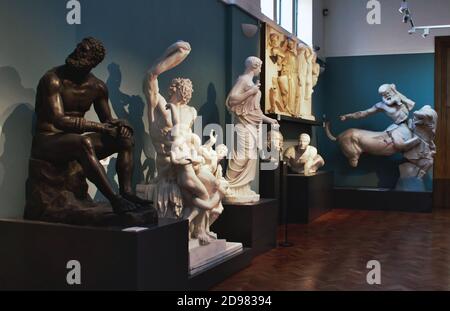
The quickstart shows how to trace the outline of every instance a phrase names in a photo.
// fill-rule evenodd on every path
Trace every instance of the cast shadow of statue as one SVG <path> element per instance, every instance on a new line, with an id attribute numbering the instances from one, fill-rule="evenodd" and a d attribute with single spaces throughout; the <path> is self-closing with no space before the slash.
<path id="1" fill-rule="evenodd" d="M 154 171 L 154 162 L 151 158 L 148 146 L 150 138 L 146 132 L 143 119 L 145 104 L 141 97 L 136 95 L 130 95 L 123 93 L 120 89 L 122 81 L 122 75 L 119 64 L 111 63 L 108 67 L 109 76 L 106 83 L 109 91 L 109 97 L 113 111 L 119 119 L 126 119 L 132 126 L 134 130 L 135 143 L 133 156 L 134 166 L 132 181 L 133 189 L 138 184 L 148 179 L 148 177 L 144 176 L 144 171 L 147 167 L 150 171 Z M 117 158 L 115 157 L 110 160 L 107 169 L 107 173 L 114 190 L 118 192 L 119 186 L 115 179 L 116 175 L 116 171 L 115 167 Z M 106 201 L 104 197 L 98 190 L 95 197 L 95 201 Z M 142 159 L 142 152 L 146 157 L 143 163 Z"/>
<path id="2" fill-rule="evenodd" d="M 35 96 L 35 90 L 25 88 L 22 84 L 20 75 L 13 67 L 0 67 L 0 107 L 7 107 L 2 112 L 0 119 L 0 194 L 1 201 L 0 217 L 9 218 L 22 218 L 25 204 L 25 184 L 28 173 L 28 164 L 32 141 L 34 117 L 34 109 L 33 104 Z"/>
<path id="3" fill-rule="evenodd" d="M 202 116 L 203 122 L 203 126 L 205 126 L 209 124 L 220 124 L 220 118 L 217 103 L 217 94 L 216 89 L 213 83 L 209 83 L 207 90 L 207 99 L 205 103 L 203 104 L 199 110 L 198 115 Z"/>
<path id="4" fill-rule="evenodd" d="M 376 183 L 376 187 L 382 189 L 394 189 L 400 176 L 398 166 L 402 163 L 402 159 L 401 155 L 396 155 L 388 157 L 376 156 L 366 154 L 361 157 L 360 162 L 357 168 L 350 167 L 347 160 L 342 153 L 338 153 L 336 164 L 341 175 L 358 176 L 363 176 L 374 173 L 377 179 L 372 182 Z M 368 185 L 361 185 L 361 187 L 365 187 Z"/>

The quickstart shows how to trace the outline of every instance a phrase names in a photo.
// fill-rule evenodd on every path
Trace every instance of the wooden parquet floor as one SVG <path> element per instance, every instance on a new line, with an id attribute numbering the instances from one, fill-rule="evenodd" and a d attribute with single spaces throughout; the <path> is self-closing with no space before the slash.
<path id="1" fill-rule="evenodd" d="M 290 248 L 277 248 L 254 259 L 251 266 L 233 276 L 217 286 L 213 290 L 233 291 L 237 290 L 250 291 L 304 291 L 319 290 L 324 291 L 343 290 L 374 291 L 385 290 L 392 291 L 415 290 L 450 290 L 450 210 L 438 210 L 430 214 L 415 214 L 392 212 L 379 212 L 340 210 L 335 210 L 308 225 L 290 225 L 290 240 L 295 245 Z M 378 260 L 381 264 L 381 285 L 367 285 L 366 276 L 369 271 L 366 267 L 369 260 Z M 281 226 L 279 237 L 282 238 Z"/>

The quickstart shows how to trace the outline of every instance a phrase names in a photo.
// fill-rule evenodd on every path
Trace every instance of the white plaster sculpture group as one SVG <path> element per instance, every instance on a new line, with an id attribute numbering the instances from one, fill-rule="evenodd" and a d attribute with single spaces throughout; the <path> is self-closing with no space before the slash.
<path id="1" fill-rule="evenodd" d="M 375 132 L 357 129 L 350 129 L 336 137 L 331 134 L 328 122 L 326 129 L 327 134 L 330 139 L 337 141 L 352 167 L 358 167 L 360 156 L 364 153 L 383 156 L 389 156 L 400 152 L 408 162 L 400 165 L 400 178 L 423 178 L 432 167 L 436 150 L 434 142 L 437 120 L 437 113 L 428 105 L 413 113 L 412 119 L 410 115 L 415 103 L 399 92 L 394 84 L 384 84 L 379 89 L 379 93 L 382 98 L 381 102 L 366 110 L 341 116 L 342 122 L 351 119 L 361 119 L 380 112 L 385 113 L 394 123 L 382 132 Z"/>
<path id="2" fill-rule="evenodd" d="M 171 81 L 167 100 L 160 93 L 158 81 L 159 76 L 183 62 L 192 50 L 188 42 L 179 41 L 168 48 L 162 57 L 152 65 L 144 82 L 144 90 L 148 105 L 148 116 L 150 136 L 156 152 L 156 176 L 147 187 L 152 194 L 145 198 L 153 200 L 160 217 L 183 219 L 189 219 L 189 238 L 204 246 L 218 240 L 218 236 L 209 229 L 223 211 L 222 201 L 230 203 L 248 203 L 260 201 L 259 195 L 250 188 L 256 175 L 261 144 L 263 123 L 269 124 L 272 130 L 269 134 L 268 149 L 274 149 L 294 172 L 308 176 L 314 175 L 325 163 L 315 147 L 310 146 L 310 136 L 304 133 L 299 136 L 298 144 L 283 151 L 283 137 L 279 131 L 279 122 L 264 115 L 260 105 L 262 94 L 259 81 L 253 81 L 261 72 L 262 62 L 258 57 L 248 57 L 245 63 L 245 71 L 239 78 L 227 97 L 225 105 L 233 117 L 235 142 L 231 151 L 224 145 L 217 145 L 217 134 L 211 130 L 207 143 L 203 144 L 201 138 L 191 130 L 198 115 L 196 109 L 189 105 L 193 92 L 193 85 L 189 79 L 176 78 Z M 423 177 L 432 166 L 435 152 L 434 137 L 438 114 L 428 105 L 415 112 L 413 118 L 409 119 L 410 112 L 416 104 L 396 90 L 395 85 L 382 85 L 379 90 L 383 100 L 368 110 L 342 116 L 341 121 L 363 118 L 375 113 L 385 112 L 395 123 L 383 132 L 371 132 L 352 128 L 335 138 L 326 126 L 328 136 L 339 143 L 350 164 L 355 168 L 362 153 L 388 156 L 400 151 L 408 161 L 400 167 L 402 177 Z M 292 81 L 293 72 L 282 71 L 291 56 L 285 54 L 280 70 L 284 74 L 273 81 Z M 230 155 L 225 175 L 220 162 Z M 272 53 L 281 57 L 274 42 Z M 288 42 L 288 52 L 296 46 Z M 280 157 L 276 157 L 269 161 L 280 161 Z M 306 48 L 302 53 L 309 53 Z"/>
<path id="3" fill-rule="evenodd" d="M 169 96 L 167 100 L 159 93 L 158 77 L 163 73 L 177 66 L 189 55 L 191 48 L 188 42 L 177 42 L 168 48 L 164 55 L 150 68 L 144 83 L 144 90 L 148 104 L 148 115 L 150 135 L 157 155 L 156 160 L 157 177 L 152 181 L 153 187 L 152 197 L 160 217 L 189 219 L 190 238 L 199 240 L 200 244 L 207 244 L 218 237 L 208 229 L 222 212 L 223 208 L 221 201 L 227 189 L 227 183 L 222 176 L 220 161 L 225 158 L 228 151 L 225 145 L 220 145 L 213 149 L 217 139 L 214 133 L 210 134 L 210 140 L 202 146 L 200 137 L 193 133 L 192 127 L 197 116 L 196 110 L 189 105 L 193 92 L 192 82 L 188 79 L 179 78 L 173 79 L 169 88 Z"/>
<path id="4" fill-rule="evenodd" d="M 267 26 L 266 67 L 266 84 L 269 90 L 266 95 L 266 113 L 279 114 L 311 120 L 316 120 L 312 113 L 312 99 L 313 89 L 317 83 L 320 73 L 320 66 L 317 62 L 317 56 L 312 48 L 282 34 L 269 26 Z"/>
<path id="5" fill-rule="evenodd" d="M 222 200 L 235 203 L 246 203 L 259 201 L 259 195 L 252 190 L 250 184 L 255 178 L 257 168 L 259 141 L 262 123 L 268 123 L 275 129 L 279 128 L 278 122 L 264 115 L 260 107 L 261 96 L 260 83 L 252 80 L 261 73 L 262 61 L 256 57 L 249 57 L 245 64 L 246 68 L 231 91 L 226 101 L 226 106 L 233 115 L 237 144 L 236 148 L 232 150 L 225 178 L 220 163 L 228 154 L 228 148 L 224 145 L 216 146 L 217 138 L 212 130 L 209 141 L 202 145 L 200 137 L 193 132 L 192 128 L 198 112 L 189 105 L 193 92 L 193 85 L 189 79 L 177 78 L 172 80 L 167 100 L 160 94 L 158 80 L 160 75 L 182 63 L 192 50 L 189 43 L 180 41 L 169 47 L 161 58 L 155 62 L 148 72 L 144 84 L 144 91 L 148 104 L 148 117 L 150 134 L 156 153 L 156 176 L 150 183 L 151 194 L 146 197 L 154 201 L 160 217 L 189 219 L 190 238 L 198 240 L 201 245 L 207 245 L 213 240 L 217 239 L 217 235 L 210 231 L 210 227 L 223 211 Z"/>
<path id="6" fill-rule="evenodd" d="M 256 57 L 248 57 L 245 62 L 245 71 L 238 79 L 226 99 L 226 106 L 233 117 L 235 142 L 231 151 L 227 169 L 224 175 L 220 163 L 228 155 L 228 148 L 224 145 L 216 146 L 217 138 L 212 130 L 209 141 L 202 145 L 200 137 L 193 132 L 192 128 L 197 117 L 197 110 L 189 105 L 193 92 L 193 83 L 188 79 L 180 78 L 172 79 L 167 100 L 160 94 L 158 79 L 160 75 L 172 69 L 184 61 L 191 51 L 190 43 L 179 41 L 168 48 L 161 58 L 156 61 L 148 72 L 143 86 L 148 105 L 148 118 L 150 135 L 156 154 L 156 176 L 145 189 L 148 194 L 143 196 L 154 201 L 160 217 L 188 219 L 190 239 L 198 240 L 201 245 L 207 245 L 212 241 L 217 239 L 217 235 L 210 231 L 210 227 L 223 211 L 222 201 L 229 203 L 250 203 L 259 201 L 260 197 L 250 186 L 255 179 L 258 165 L 259 152 L 262 147 L 262 126 L 264 122 L 271 127 L 274 138 L 279 138 L 276 147 L 281 154 L 283 141 L 277 120 L 267 117 L 261 109 L 262 94 L 259 80 L 255 84 L 254 79 L 261 73 L 263 61 Z M 316 170 L 324 160 L 319 161 L 316 149 L 309 146 L 300 161 L 309 174 Z"/>

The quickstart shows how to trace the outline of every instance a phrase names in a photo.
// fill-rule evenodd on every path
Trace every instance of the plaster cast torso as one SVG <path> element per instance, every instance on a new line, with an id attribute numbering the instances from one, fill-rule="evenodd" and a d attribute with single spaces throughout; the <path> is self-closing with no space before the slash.
<path id="1" fill-rule="evenodd" d="M 285 156 L 288 161 L 288 163 L 294 170 L 303 172 L 304 164 L 311 158 L 317 155 L 317 150 L 316 148 L 312 146 L 308 146 L 306 149 L 302 149 L 297 146 L 291 146 L 286 150 L 285 155 Z"/>
<path id="2" fill-rule="evenodd" d="M 398 125 L 407 120 L 409 116 L 409 112 L 408 108 L 404 104 L 396 102 L 390 105 L 387 104 L 383 102 L 382 103 L 378 103 L 375 107 L 379 110 L 383 111 L 390 119 L 392 119 L 395 124 Z"/>
<path id="3" fill-rule="evenodd" d="M 284 158 L 290 168 L 294 171 L 300 174 L 305 174 L 305 176 L 310 176 L 315 173 L 316 173 L 318 169 L 322 167 L 325 163 L 322 157 L 318 153 L 317 149 L 312 146 L 308 146 L 304 149 L 299 146 L 293 146 L 287 149 L 284 155 Z"/>

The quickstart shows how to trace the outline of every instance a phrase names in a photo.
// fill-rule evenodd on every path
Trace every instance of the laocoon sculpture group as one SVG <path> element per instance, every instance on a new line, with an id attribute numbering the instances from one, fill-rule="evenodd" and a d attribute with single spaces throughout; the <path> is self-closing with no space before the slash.
<path id="1" fill-rule="evenodd" d="M 222 176 L 220 161 L 226 157 L 228 150 L 225 145 L 220 145 L 213 149 L 217 139 L 214 133 L 210 134 L 210 140 L 202 146 L 200 137 L 191 131 L 198 112 L 189 105 L 193 92 L 193 85 L 189 79 L 181 78 L 172 79 L 169 89 L 169 96 L 166 100 L 159 92 L 158 77 L 163 73 L 177 66 L 192 52 L 189 43 L 180 41 L 169 47 L 164 54 L 149 70 L 144 83 L 144 91 L 149 106 L 148 116 L 150 135 L 156 152 L 157 170 L 157 177 L 151 182 L 154 186 L 152 197 L 156 208 L 160 217 L 181 218 L 188 219 L 190 226 L 190 238 L 199 240 L 201 244 L 208 244 L 210 240 L 218 237 L 210 231 L 210 226 L 223 211 L 222 200 L 226 192 L 228 183 Z"/>

